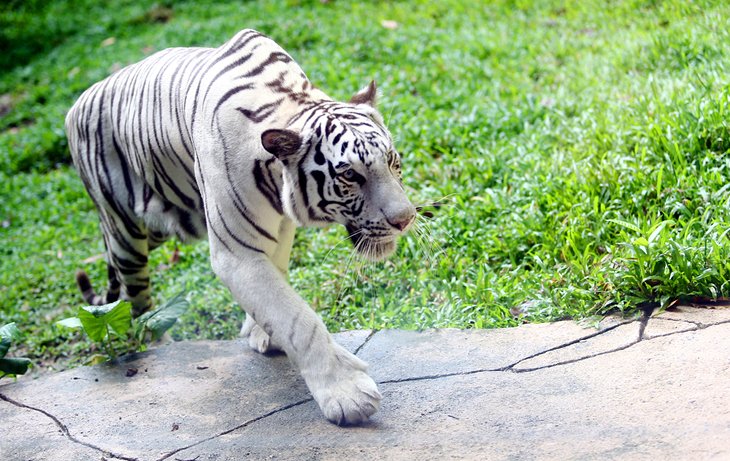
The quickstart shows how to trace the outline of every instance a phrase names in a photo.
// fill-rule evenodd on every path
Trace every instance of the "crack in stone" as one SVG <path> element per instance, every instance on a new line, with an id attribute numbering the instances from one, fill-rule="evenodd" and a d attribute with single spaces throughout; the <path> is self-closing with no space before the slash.
<path id="1" fill-rule="evenodd" d="M 414 381 L 429 380 L 458 376 L 462 376 L 481 373 L 492 372 L 502 372 L 506 371 L 515 372 L 522 372 L 513 368 L 523 362 L 559 349 L 565 348 L 585 340 L 590 339 L 608 332 L 620 327 L 635 322 L 633 320 L 623 321 L 599 331 L 578 338 L 568 342 L 541 351 L 524 357 L 513 363 L 500 368 L 487 368 L 458 372 L 402 378 L 378 382 L 378 384 L 389 384 Z M 555 366 L 555 364 L 551 364 L 543 367 Z M 533 372 L 538 368 L 528 370 Z"/>
<path id="2" fill-rule="evenodd" d="M 214 435 L 203 439 L 183 447 L 174 450 L 157 459 L 157 461 L 162 461 L 168 459 L 173 455 L 185 450 L 192 448 L 201 444 L 231 433 L 276 414 L 304 404 L 313 401 L 313 397 L 309 397 L 273 410 L 268 412 L 265 414 L 251 419 L 237 426 Z"/>
<path id="3" fill-rule="evenodd" d="M 52 414 L 42 409 L 31 406 L 15 400 L 1 393 L 0 394 L 0 399 L 20 408 L 23 408 L 43 414 L 54 422 L 64 436 L 73 443 L 78 444 L 102 453 L 103 456 L 127 461 L 138 461 L 138 458 L 130 457 L 118 454 L 102 448 L 95 445 L 78 439 L 71 434 L 67 426 Z"/>
<path id="4" fill-rule="evenodd" d="M 603 351 L 569 360 L 549 364 L 533 368 L 515 369 L 514 367 L 525 361 L 553 351 L 567 347 L 577 343 L 600 335 L 619 327 L 637 321 L 631 320 L 616 324 L 603 330 L 545 350 L 523 358 L 507 366 L 496 368 L 487 368 L 431 375 L 401 378 L 381 381 L 377 384 L 391 384 L 414 381 L 431 380 L 491 372 L 500 372 L 527 373 L 541 370 L 575 363 L 600 356 L 625 350 L 643 341 L 648 341 L 668 336 L 682 334 L 697 331 L 711 327 L 730 323 L 730 319 L 709 324 L 699 324 L 695 327 L 690 329 L 679 331 L 675 331 L 647 337 L 643 337 L 643 330 L 641 336 L 635 340 L 629 343 L 609 350 Z"/>
<path id="5" fill-rule="evenodd" d="M 670 318 L 662 317 L 653 317 L 656 319 L 661 320 L 670 321 L 678 323 L 682 323 L 691 324 L 699 327 L 708 326 L 710 326 L 708 324 L 704 324 L 701 322 L 685 319 Z"/>
<path id="6" fill-rule="evenodd" d="M 630 320 L 624 321 L 587 335 L 583 336 L 571 341 L 547 349 L 525 357 L 509 365 L 500 368 L 498 371 L 504 371 L 511 370 L 516 366 L 523 362 L 539 356 L 544 355 L 550 352 L 568 347 L 581 342 L 604 334 L 625 325 L 635 322 L 636 320 L 632 319 Z"/>
<path id="7" fill-rule="evenodd" d="M 367 343 L 380 331 L 376 329 L 373 329 L 365 339 L 361 345 L 359 345 L 353 353 L 353 355 L 357 355 L 367 344 Z"/>

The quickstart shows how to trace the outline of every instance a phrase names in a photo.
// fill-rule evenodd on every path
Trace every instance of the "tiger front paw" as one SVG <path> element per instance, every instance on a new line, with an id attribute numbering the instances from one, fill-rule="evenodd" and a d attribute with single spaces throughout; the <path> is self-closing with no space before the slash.
<path id="1" fill-rule="evenodd" d="M 335 354 L 327 373 L 307 380 L 310 390 L 326 418 L 333 423 L 340 425 L 350 425 L 363 423 L 372 415 L 378 411 L 382 397 L 373 379 L 366 374 L 367 364 L 342 348 L 336 346 Z"/>
<path id="2" fill-rule="evenodd" d="M 262 354 L 267 353 L 278 352 L 282 349 L 274 343 L 269 336 L 261 327 L 248 317 L 247 317 L 241 329 L 240 336 L 244 338 L 248 338 L 248 343 L 250 348 Z"/>

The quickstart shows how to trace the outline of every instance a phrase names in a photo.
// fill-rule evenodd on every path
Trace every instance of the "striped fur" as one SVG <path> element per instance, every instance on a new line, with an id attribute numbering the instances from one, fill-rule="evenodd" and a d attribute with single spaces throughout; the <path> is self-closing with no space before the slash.
<path id="1" fill-rule="evenodd" d="M 86 274 L 79 272 L 76 278 L 87 302 L 101 304 L 121 297 L 132 302 L 137 316 L 151 306 L 147 254 L 172 236 L 184 241 L 209 238 L 212 267 L 248 314 L 242 332 L 249 337 L 249 345 L 262 352 L 276 348 L 285 351 L 299 369 L 327 418 L 338 423 L 359 423 L 377 410 L 380 396 L 373 381 L 365 374 L 365 364 L 332 341 L 322 322 L 285 281 L 295 227 L 339 223 L 346 227 L 357 250 L 373 260 L 385 257 L 394 251 L 396 238 L 409 228 L 416 211 L 404 194 L 400 180 L 400 160 L 375 105 L 375 86 L 373 82 L 346 103 L 334 101 L 311 84 L 301 69 L 281 47 L 254 30 L 243 30 L 219 48 L 169 48 L 123 69 L 85 91 L 67 115 L 66 130 L 74 163 L 99 213 L 109 269 L 109 282 L 106 295 L 96 295 Z"/>

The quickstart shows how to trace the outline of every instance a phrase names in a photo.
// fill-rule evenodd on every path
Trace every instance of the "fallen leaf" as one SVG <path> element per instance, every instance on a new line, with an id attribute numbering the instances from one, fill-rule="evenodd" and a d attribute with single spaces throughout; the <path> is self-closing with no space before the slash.
<path id="1" fill-rule="evenodd" d="M 180 258 L 180 253 L 178 247 L 176 246 L 171 256 L 170 257 L 169 261 L 171 264 L 175 264 L 179 262 Z"/>
<path id="2" fill-rule="evenodd" d="M 520 317 L 529 314 L 537 306 L 537 302 L 533 300 L 527 300 L 516 306 L 514 306 L 509 309 L 511 314 L 515 317 Z"/>
<path id="3" fill-rule="evenodd" d="M 81 261 L 81 263 L 86 264 L 90 264 L 95 262 L 104 258 L 104 253 L 100 254 L 94 255 L 85 259 Z"/>
<path id="4" fill-rule="evenodd" d="M 539 104 L 544 107 L 549 108 L 550 108 L 555 105 L 555 100 L 549 97 L 545 97 L 540 100 Z"/>
<path id="5" fill-rule="evenodd" d="M 381 23 L 382 27 L 387 28 L 385 29 L 393 30 L 399 27 L 399 26 L 398 22 L 391 20 L 382 20 Z"/>
<path id="6" fill-rule="evenodd" d="M 116 42 L 116 38 L 114 37 L 110 37 L 108 38 L 107 38 L 101 42 L 101 47 L 107 47 L 112 45 Z"/>

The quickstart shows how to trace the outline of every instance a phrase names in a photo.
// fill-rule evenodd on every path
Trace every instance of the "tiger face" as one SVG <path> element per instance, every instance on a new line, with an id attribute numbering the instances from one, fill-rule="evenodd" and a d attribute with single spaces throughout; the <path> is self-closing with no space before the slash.
<path id="1" fill-rule="evenodd" d="M 357 251 L 372 260 L 380 260 L 392 254 L 396 247 L 396 238 L 407 231 L 415 218 L 416 210 L 406 196 L 401 181 L 400 157 L 393 145 L 391 136 L 374 106 L 376 87 L 372 84 L 354 97 L 350 103 L 325 102 L 319 104 L 301 116 L 285 130 L 267 130 L 262 135 L 262 146 L 284 163 L 284 184 L 282 196 L 285 211 L 290 218 L 303 225 L 323 225 L 334 222 L 344 225 Z"/>

